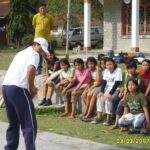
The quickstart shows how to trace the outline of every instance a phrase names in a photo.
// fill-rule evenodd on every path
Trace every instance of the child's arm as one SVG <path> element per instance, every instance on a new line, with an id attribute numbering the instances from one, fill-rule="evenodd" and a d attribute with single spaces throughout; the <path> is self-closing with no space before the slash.
<path id="1" fill-rule="evenodd" d="M 147 122 L 146 127 L 146 128 L 150 130 L 150 118 L 148 108 L 146 106 L 144 107 L 143 108 L 146 119 L 146 124 Z"/>
<path id="2" fill-rule="evenodd" d="M 85 75 L 84 75 L 82 79 L 74 90 L 76 91 L 81 87 L 84 82 L 86 78 L 89 73 L 88 70 Z"/>
<path id="3" fill-rule="evenodd" d="M 48 65 L 47 61 L 45 61 L 45 66 L 46 76 L 48 79 L 49 74 Z"/>
<path id="4" fill-rule="evenodd" d="M 58 89 L 62 84 L 63 86 L 62 82 L 63 84 L 63 78 L 61 78 L 59 84 L 58 82 L 55 86 L 55 89 Z"/>
<path id="5" fill-rule="evenodd" d="M 138 79 L 138 86 L 141 87 L 142 83 L 141 79 Z"/>
<path id="6" fill-rule="evenodd" d="M 72 83 L 75 83 L 77 80 L 77 78 L 75 74 L 72 79 L 70 79 L 71 84 Z"/>
<path id="7" fill-rule="evenodd" d="M 149 94 L 150 92 L 150 80 L 147 88 L 145 94 L 146 98 Z"/>
<path id="8" fill-rule="evenodd" d="M 124 114 L 123 112 L 124 115 L 129 113 L 129 108 L 128 107 L 124 107 Z"/>
<path id="9" fill-rule="evenodd" d="M 120 98 L 124 96 L 124 87 L 121 87 L 119 92 L 119 96 Z"/>
<path id="10" fill-rule="evenodd" d="M 102 80 L 102 76 L 100 72 L 100 70 L 97 66 L 96 68 L 96 81 L 93 81 L 95 82 L 91 85 L 90 89 L 92 89 L 100 85 L 100 84 Z"/>
<path id="11" fill-rule="evenodd" d="M 128 95 L 127 93 L 124 98 L 123 107 L 124 105 L 124 113 L 122 114 L 128 114 L 129 112 L 129 108 L 127 104 L 127 102 L 128 98 L 129 100 Z"/>

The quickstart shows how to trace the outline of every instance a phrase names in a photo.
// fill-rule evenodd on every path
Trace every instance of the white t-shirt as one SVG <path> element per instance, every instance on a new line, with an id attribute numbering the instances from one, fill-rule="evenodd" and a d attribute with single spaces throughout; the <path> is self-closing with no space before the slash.
<path id="1" fill-rule="evenodd" d="M 92 77 L 92 81 L 93 79 L 95 82 L 96 79 L 97 71 L 96 70 L 93 72 L 91 72 Z"/>
<path id="2" fill-rule="evenodd" d="M 37 69 L 39 62 L 39 54 L 35 51 L 34 51 L 32 47 L 28 47 L 28 48 L 18 53 L 17 54 L 14 58 L 12 62 L 9 67 L 3 82 L 3 85 L 13 85 L 23 88 L 29 89 L 29 85 L 28 81 L 27 70 L 29 65 L 34 65 L 36 69 Z"/>
<path id="3" fill-rule="evenodd" d="M 106 68 L 104 71 L 103 76 L 103 80 L 106 80 L 107 84 L 106 82 L 105 92 L 107 92 L 111 91 L 112 88 L 116 80 L 117 81 L 122 81 L 122 70 L 120 68 L 116 68 L 113 73 L 110 73 Z"/>

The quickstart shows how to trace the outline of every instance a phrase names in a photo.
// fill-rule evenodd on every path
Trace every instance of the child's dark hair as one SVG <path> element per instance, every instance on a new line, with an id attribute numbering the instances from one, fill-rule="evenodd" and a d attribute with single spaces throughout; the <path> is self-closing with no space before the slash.
<path id="1" fill-rule="evenodd" d="M 133 58 L 126 58 L 125 57 L 124 62 L 126 65 L 132 62 L 136 62 L 137 61 Z"/>
<path id="2" fill-rule="evenodd" d="M 106 61 L 108 57 L 104 57 L 100 59 L 98 59 L 99 62 L 104 61 L 105 65 L 106 63 Z"/>
<path id="3" fill-rule="evenodd" d="M 101 60 L 105 55 L 103 54 L 98 54 L 97 60 Z"/>
<path id="4" fill-rule="evenodd" d="M 115 62 L 112 58 L 108 57 L 106 60 L 106 62 L 107 62 L 111 61 L 114 65 L 114 71 L 117 67 L 117 64 Z"/>
<path id="5" fill-rule="evenodd" d="M 53 64 L 56 66 L 56 70 L 60 70 L 61 69 L 60 66 L 60 61 L 57 61 Z"/>
<path id="6" fill-rule="evenodd" d="M 78 58 L 74 60 L 74 66 L 75 64 L 75 63 L 82 64 L 84 67 L 84 63 L 83 59 L 79 58 Z"/>
<path id="7" fill-rule="evenodd" d="M 126 64 L 126 68 L 129 69 L 133 68 L 137 69 L 137 65 L 136 62 L 131 60 L 132 61 L 130 61 Z"/>
<path id="8" fill-rule="evenodd" d="M 67 65 L 69 68 L 70 66 L 70 64 L 67 58 L 63 58 L 60 60 L 60 64 L 63 63 Z"/>
<path id="9" fill-rule="evenodd" d="M 39 5 L 39 9 L 41 7 L 46 7 L 46 3 L 40 3 Z"/>
<path id="10" fill-rule="evenodd" d="M 128 87 L 129 82 L 131 82 L 131 81 L 135 84 L 137 88 L 136 91 L 140 90 L 139 89 L 138 80 L 136 80 L 132 78 L 127 81 L 127 86 L 126 84 L 127 88 L 127 92 L 129 92 Z"/>
<path id="11" fill-rule="evenodd" d="M 90 62 L 94 63 L 95 68 L 97 64 L 97 60 L 93 57 L 88 57 L 86 64 L 86 66 L 88 66 L 88 62 Z"/>
<path id="12" fill-rule="evenodd" d="M 48 46 L 48 49 L 49 53 L 55 55 L 55 51 L 50 49 Z"/>

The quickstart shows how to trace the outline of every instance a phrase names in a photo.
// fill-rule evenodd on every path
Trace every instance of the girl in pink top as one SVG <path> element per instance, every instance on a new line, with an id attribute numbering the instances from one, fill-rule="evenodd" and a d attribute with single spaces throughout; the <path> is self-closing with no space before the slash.
<path id="1" fill-rule="evenodd" d="M 72 110 L 71 117 L 74 118 L 75 116 L 76 108 L 76 104 L 79 98 L 83 92 L 86 87 L 89 86 L 92 80 L 91 72 L 86 68 L 84 68 L 84 61 L 82 59 L 78 58 L 77 59 L 76 58 L 74 62 L 75 70 L 75 74 L 73 78 L 73 82 L 77 82 L 77 86 L 72 90 L 71 94 Z"/>

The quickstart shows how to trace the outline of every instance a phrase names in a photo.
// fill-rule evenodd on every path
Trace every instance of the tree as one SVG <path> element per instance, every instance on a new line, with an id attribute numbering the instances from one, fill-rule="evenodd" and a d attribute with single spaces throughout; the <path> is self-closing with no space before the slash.
<path id="1" fill-rule="evenodd" d="M 84 14 L 84 0 L 71 0 L 71 25 L 74 26 L 78 25 L 83 26 Z M 57 17 L 60 18 L 60 17 L 65 19 L 66 21 L 67 7 L 68 0 L 47 0 L 48 7 L 48 11 Z M 101 23 L 102 25 L 103 15 L 103 7 L 98 0 L 91 0 L 91 2 L 92 12 L 91 10 L 92 19 L 96 21 L 94 22 Z"/>
<path id="2" fill-rule="evenodd" d="M 23 36 L 26 32 L 27 31 L 27 27 L 31 22 L 30 18 L 29 17 L 29 10 L 28 6 L 30 5 L 29 0 L 10 0 L 10 9 L 8 19 L 9 17 L 8 31 L 11 39 L 13 39 L 16 43 L 17 49 L 19 49 L 21 41 L 21 40 Z"/>

